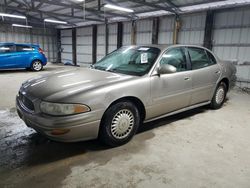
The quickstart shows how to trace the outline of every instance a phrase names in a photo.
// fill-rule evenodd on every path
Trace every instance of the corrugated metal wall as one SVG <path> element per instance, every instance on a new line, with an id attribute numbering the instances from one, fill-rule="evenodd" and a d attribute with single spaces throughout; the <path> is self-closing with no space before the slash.
<path id="1" fill-rule="evenodd" d="M 132 23 L 130 22 L 123 22 L 123 42 L 122 40 L 123 46 L 131 45 L 131 33 Z"/>
<path id="2" fill-rule="evenodd" d="M 225 59 L 238 59 L 239 63 L 241 64 L 245 62 L 250 62 L 250 9 L 239 9 L 235 10 L 220 12 L 215 15 L 214 25 L 213 38 L 213 43 L 214 51 L 220 58 Z"/>
<path id="3" fill-rule="evenodd" d="M 80 63 L 88 64 L 92 63 L 92 27 L 86 27 L 82 28 L 78 28 L 77 31 L 77 42 L 76 40 L 77 46 L 77 61 L 78 65 Z"/>
<path id="4" fill-rule="evenodd" d="M 213 35 L 213 50 L 221 59 L 230 60 L 234 60 L 238 61 L 238 64 L 245 64 L 250 62 L 250 9 L 248 8 L 240 8 L 242 9 L 227 10 L 219 12 L 215 14 L 214 22 Z M 241 83 L 241 87 L 246 87 L 250 88 L 250 81 L 250 66 L 237 66 L 237 74 L 239 81 L 245 81 Z"/>
<path id="5" fill-rule="evenodd" d="M 235 9 L 230 9 L 222 11 L 216 11 L 214 16 L 213 37 L 213 50 L 221 59 L 237 60 L 241 64 L 250 62 L 250 7 Z M 200 13 L 184 14 L 180 16 L 181 24 L 181 28 L 178 34 L 178 44 L 188 44 L 203 45 L 204 39 L 206 15 L 206 12 L 198 12 Z M 90 63 L 92 59 L 92 38 L 91 27 L 85 28 L 77 29 L 77 55 L 79 63 Z M 136 45 L 144 45 L 151 44 L 152 40 L 153 19 L 136 20 Z M 172 16 L 167 16 L 163 17 L 160 17 L 159 23 L 158 44 L 173 44 L 174 17 Z M 62 30 L 62 46 L 64 49 L 62 56 L 62 60 L 72 60 L 72 47 L 71 30 Z M 105 54 L 105 25 L 97 25 L 97 60 L 101 59 Z M 115 50 L 117 45 L 117 23 L 107 25 L 109 28 L 108 44 L 108 52 Z M 131 45 L 131 31 L 132 21 L 127 22 L 123 22 L 123 46 L 127 45 Z M 250 66 L 238 66 L 238 77 L 242 79 L 250 81 Z M 249 87 L 250 84 L 246 86 Z"/>
<path id="6" fill-rule="evenodd" d="M 108 45 L 109 43 L 108 48 L 108 53 L 109 53 L 117 49 L 117 31 L 118 27 L 117 23 L 113 24 L 109 24 L 109 32 L 108 41 L 109 39 Z"/>
<path id="7" fill-rule="evenodd" d="M 26 43 L 39 44 L 40 46 L 44 51 L 47 57 L 50 62 L 56 61 L 57 57 L 57 46 L 56 31 L 55 29 L 41 28 L 34 28 L 30 29 L 28 28 L 24 28 L 12 27 L 8 25 L 1 24 L 0 27 L 0 42 L 9 42 L 22 43 Z"/>
<path id="8" fill-rule="evenodd" d="M 174 17 L 161 17 L 160 19 L 159 26 L 158 43 L 159 44 L 173 44 L 173 38 L 174 22 Z"/>
<path id="9" fill-rule="evenodd" d="M 136 23 L 136 44 L 138 45 L 142 45 L 151 44 L 152 42 L 152 28 L 153 20 L 151 19 L 147 19 L 145 20 L 138 20 Z"/>
<path id="10" fill-rule="evenodd" d="M 105 56 L 105 25 L 98 25 L 97 30 L 97 61 L 101 59 L 101 58 Z"/>
<path id="11" fill-rule="evenodd" d="M 61 30 L 61 46 L 62 50 L 61 57 L 63 63 L 69 62 L 73 64 L 72 60 L 73 56 L 72 51 L 72 30 L 70 29 L 66 29 L 68 30 Z"/>
<path id="12" fill-rule="evenodd" d="M 181 28 L 179 32 L 178 43 L 183 44 L 188 44 L 203 45 L 204 35 L 205 26 L 206 14 L 204 13 L 195 13 L 197 14 L 182 15 L 181 18 Z"/>

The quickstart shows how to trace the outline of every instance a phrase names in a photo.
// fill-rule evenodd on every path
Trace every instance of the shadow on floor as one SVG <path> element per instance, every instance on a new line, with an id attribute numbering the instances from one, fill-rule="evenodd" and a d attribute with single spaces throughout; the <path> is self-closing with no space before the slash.
<path id="1" fill-rule="evenodd" d="M 80 142 L 74 143 L 65 143 L 57 142 L 49 140 L 41 135 L 32 131 L 30 135 L 19 136 L 19 133 L 16 137 L 10 138 L 17 140 L 12 144 L 6 145 L 6 157 L 0 157 L 1 162 L 0 165 L 1 166 L 7 169 L 11 169 L 19 167 L 25 165 L 31 166 L 48 163 L 75 156 L 81 154 L 98 151 L 104 151 L 112 148 L 104 145 L 97 140 Z M 166 126 L 171 123 L 178 121 L 178 120 L 190 118 L 195 115 L 205 112 L 208 108 L 204 106 L 165 118 L 161 119 L 141 125 L 136 136 L 133 139 L 133 144 L 129 143 L 121 147 L 125 148 L 129 152 L 138 152 L 138 150 L 142 149 L 145 141 L 150 138 L 154 137 L 154 133 L 150 130 L 164 125 Z M 139 134 L 145 134 L 152 135 L 147 137 L 143 137 Z M 3 141 L 3 139 L 0 138 L 0 141 Z M 113 158 L 112 154 L 110 157 Z"/>

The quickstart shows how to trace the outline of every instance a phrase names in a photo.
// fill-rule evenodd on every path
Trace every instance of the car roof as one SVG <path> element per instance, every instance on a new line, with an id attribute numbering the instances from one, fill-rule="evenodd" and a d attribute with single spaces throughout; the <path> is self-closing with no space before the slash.
<path id="1" fill-rule="evenodd" d="M 35 47 L 39 47 L 39 45 L 37 44 L 23 43 L 16 43 L 6 42 L 2 43 L 1 41 L 0 45 L 25 45 Z"/>
<path id="2" fill-rule="evenodd" d="M 208 49 L 198 45 L 189 45 L 179 44 L 173 45 L 157 44 L 147 44 L 149 45 L 145 44 L 147 45 L 133 45 L 131 46 L 140 47 L 153 47 L 158 48 L 162 51 L 163 51 L 169 48 L 176 47 L 193 47 L 200 48 L 208 50 Z"/>

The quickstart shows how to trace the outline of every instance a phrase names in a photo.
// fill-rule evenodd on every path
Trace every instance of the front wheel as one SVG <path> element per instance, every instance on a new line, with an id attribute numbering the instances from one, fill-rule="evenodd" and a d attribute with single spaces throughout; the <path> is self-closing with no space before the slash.
<path id="1" fill-rule="evenodd" d="M 34 71 L 41 71 L 43 67 L 42 63 L 40 62 L 42 61 L 36 60 L 34 61 L 33 61 L 31 65 L 31 69 Z"/>
<path id="2" fill-rule="evenodd" d="M 113 147 L 116 146 L 122 145 L 130 141 L 136 132 L 139 126 L 140 122 L 140 117 L 139 112 L 135 105 L 133 103 L 125 101 L 126 102 L 120 102 L 113 105 L 107 109 L 102 120 L 99 135 L 100 140 L 106 144 Z"/>
<path id="3" fill-rule="evenodd" d="M 221 108 L 221 107 L 223 104 L 226 98 L 227 90 L 226 84 L 223 82 L 221 82 L 217 87 L 213 97 L 210 105 L 212 109 L 217 109 Z"/>

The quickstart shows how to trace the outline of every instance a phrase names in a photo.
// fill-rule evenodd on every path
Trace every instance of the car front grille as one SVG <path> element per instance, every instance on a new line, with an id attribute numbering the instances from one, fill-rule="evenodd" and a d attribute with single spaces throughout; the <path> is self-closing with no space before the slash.
<path id="1" fill-rule="evenodd" d="M 33 102 L 21 93 L 19 93 L 19 101 L 22 103 L 23 107 L 30 111 L 34 111 L 34 106 Z"/>

